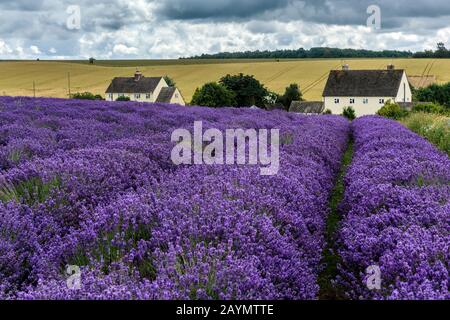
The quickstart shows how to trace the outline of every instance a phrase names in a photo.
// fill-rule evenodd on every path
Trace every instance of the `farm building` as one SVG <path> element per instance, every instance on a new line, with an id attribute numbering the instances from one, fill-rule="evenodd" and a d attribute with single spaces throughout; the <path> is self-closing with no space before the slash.
<path id="1" fill-rule="evenodd" d="M 292 101 L 291 106 L 290 104 L 289 112 L 307 114 L 321 114 L 324 110 L 324 103 L 321 101 Z"/>
<path id="2" fill-rule="evenodd" d="M 163 77 L 144 77 L 142 73 L 136 70 L 134 77 L 118 77 L 114 78 L 108 88 L 107 88 L 105 96 L 107 101 L 115 101 L 118 97 L 123 96 L 129 97 L 131 101 L 147 102 L 171 103 L 176 104 L 185 105 L 184 100 L 179 90 L 174 87 L 169 87 Z"/>
<path id="3" fill-rule="evenodd" d="M 342 113 L 343 108 L 350 106 L 354 108 L 357 116 L 368 115 L 374 114 L 389 100 L 399 103 L 407 103 L 412 101 L 412 94 L 410 86 L 405 70 L 396 69 L 390 64 L 386 70 L 350 70 L 346 64 L 342 70 L 332 70 L 329 75 L 323 94 L 323 100 L 326 109 L 330 109 L 334 114 L 338 114 Z"/>

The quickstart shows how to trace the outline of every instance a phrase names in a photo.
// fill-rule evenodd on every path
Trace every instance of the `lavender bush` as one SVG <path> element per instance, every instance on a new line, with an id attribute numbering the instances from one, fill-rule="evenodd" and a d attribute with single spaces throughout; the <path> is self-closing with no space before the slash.
<path id="1" fill-rule="evenodd" d="M 351 127 L 345 119 L 335 116 L 305 117 L 281 112 L 235 109 L 182 108 L 170 105 L 48 99 L 14 98 L 2 97 L 0 104 L 0 297 L 4 299 L 316 299 L 318 293 L 317 276 L 320 271 L 328 200 Z M 276 176 L 260 176 L 258 166 L 174 166 L 170 159 L 171 144 L 170 136 L 173 129 L 184 128 L 191 130 L 195 120 L 202 120 L 205 128 L 279 128 L 281 132 L 280 171 Z M 78 291 L 67 287 L 66 265 L 81 266 L 81 287 Z M 437 186 L 431 198 L 445 195 Z M 437 175 L 424 175 L 424 180 L 443 176 Z"/>
<path id="2" fill-rule="evenodd" d="M 369 116 L 360 118 L 353 122 L 353 128 L 355 140 L 355 152 L 353 162 L 345 179 L 346 190 L 344 200 L 341 207 L 344 217 L 340 233 L 339 254 L 342 260 L 340 268 L 341 274 L 337 281 L 338 285 L 342 286 L 349 298 L 361 299 L 449 299 L 450 223 L 450 161 L 446 154 L 439 151 L 428 142 L 396 122 L 379 117 Z M 366 284 L 368 277 L 364 270 L 371 265 L 379 266 L 381 273 L 381 290 L 369 290 Z"/>

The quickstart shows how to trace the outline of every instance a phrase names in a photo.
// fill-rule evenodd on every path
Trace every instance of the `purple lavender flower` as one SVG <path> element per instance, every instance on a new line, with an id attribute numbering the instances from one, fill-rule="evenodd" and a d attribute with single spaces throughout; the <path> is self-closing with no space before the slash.
<path id="1" fill-rule="evenodd" d="M 369 116 L 361 118 L 353 122 L 355 141 L 355 155 L 351 166 L 345 179 L 346 190 L 344 200 L 341 207 L 344 217 L 341 227 L 339 253 L 342 259 L 338 283 L 344 287 L 349 298 L 362 299 L 449 299 L 450 223 L 450 161 L 446 155 L 438 150 L 428 142 L 396 122 L 378 117 Z M 378 265 L 381 271 L 381 290 L 368 290 L 365 271 L 370 265 Z"/>
<path id="2" fill-rule="evenodd" d="M 2 97 L 0 101 L 3 106 L 0 123 L 0 297 L 10 299 L 316 299 L 318 292 L 317 280 L 324 243 L 325 222 L 328 212 L 328 200 L 349 134 L 350 126 L 346 120 L 336 116 L 304 117 L 286 113 L 236 109 L 181 108 L 177 106 L 135 103 L 115 103 L 52 99 L 10 98 Z M 205 128 L 253 128 L 280 129 L 282 138 L 280 172 L 275 176 L 261 177 L 257 166 L 174 166 L 170 160 L 170 134 L 174 129 L 183 128 L 190 130 L 196 120 L 202 120 Z M 73 290 L 67 286 L 66 265 L 81 266 L 81 289 Z"/>

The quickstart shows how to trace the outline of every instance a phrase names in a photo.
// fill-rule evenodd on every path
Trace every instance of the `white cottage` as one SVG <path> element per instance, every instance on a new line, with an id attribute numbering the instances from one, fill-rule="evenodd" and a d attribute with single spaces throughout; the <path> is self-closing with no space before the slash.
<path id="1" fill-rule="evenodd" d="M 399 103 L 412 103 L 412 93 L 405 70 L 396 69 L 390 64 L 386 70 L 350 70 L 346 64 L 342 70 L 332 70 L 329 75 L 323 94 L 323 98 L 325 109 L 330 109 L 335 114 L 341 114 L 344 107 L 350 106 L 354 108 L 357 116 L 370 115 L 375 114 L 388 100 Z"/>
<path id="2" fill-rule="evenodd" d="M 184 100 L 179 90 L 174 87 L 169 87 L 163 77 L 144 77 L 140 71 L 136 71 L 134 77 L 117 77 L 113 79 L 106 91 L 105 96 L 107 101 L 115 101 L 118 97 L 123 96 L 129 97 L 131 101 L 167 103 L 185 105 Z"/>

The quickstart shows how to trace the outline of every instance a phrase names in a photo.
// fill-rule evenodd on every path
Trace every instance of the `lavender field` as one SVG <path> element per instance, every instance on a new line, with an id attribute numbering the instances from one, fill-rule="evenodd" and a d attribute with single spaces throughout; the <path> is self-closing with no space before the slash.
<path id="1" fill-rule="evenodd" d="M 395 122 L 375 117 L 365 117 L 351 123 L 339 116 L 302 116 L 279 111 L 270 112 L 246 109 L 218 109 L 124 102 L 90 102 L 75 100 L 12 98 L 2 97 L 0 101 L 0 299 L 319 299 L 318 277 L 324 269 L 323 255 L 326 247 L 327 218 L 330 212 L 329 202 L 341 167 L 342 158 L 353 136 L 355 143 L 355 155 L 346 176 L 344 198 L 339 208 L 342 215 L 335 247 L 340 258 L 339 273 L 333 281 L 348 299 L 450 299 L 448 290 L 450 211 L 450 159 L 429 143 Z M 193 131 L 193 122 L 202 119 L 204 127 L 224 130 L 230 128 L 280 129 L 280 171 L 274 176 L 261 176 L 256 165 L 174 165 L 170 157 L 172 148 L 171 133 L 180 127 Z M 366 288 L 365 269 L 372 264 L 380 267 L 382 276 L 382 289 L 373 291 Z M 81 270 L 81 287 L 74 289 L 68 286 L 67 266 L 79 266 Z"/>
<path id="2" fill-rule="evenodd" d="M 355 153 L 352 164 L 345 179 L 346 191 L 342 207 L 344 217 L 339 236 L 340 241 L 339 254 L 342 259 L 340 282 L 345 288 L 348 297 L 370 299 L 449 299 L 450 225 L 450 161 L 447 155 L 439 151 L 423 138 L 418 136 L 396 122 L 377 117 L 364 117 L 352 122 L 355 141 Z M 381 290 L 369 291 L 365 285 L 364 272 L 365 268 L 376 264 L 380 269 L 383 281 Z"/>

